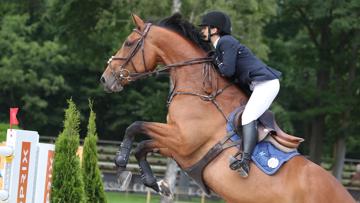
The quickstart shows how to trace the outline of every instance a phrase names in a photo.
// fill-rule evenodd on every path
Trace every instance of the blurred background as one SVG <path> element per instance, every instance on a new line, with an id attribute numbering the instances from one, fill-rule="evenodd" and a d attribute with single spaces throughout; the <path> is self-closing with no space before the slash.
<path id="1" fill-rule="evenodd" d="M 82 122 L 81 132 L 85 132 L 88 113 L 88 98 L 94 99 L 94 110 L 97 114 L 97 126 L 100 143 L 118 143 L 122 138 L 126 127 L 136 120 L 155 121 L 164 122 L 166 117 L 166 100 L 169 89 L 169 79 L 165 77 L 155 77 L 133 83 L 120 93 L 106 94 L 98 81 L 106 65 L 106 60 L 120 48 L 125 38 L 134 28 L 131 18 L 131 13 L 135 13 L 147 21 L 155 22 L 178 11 L 190 22 L 197 24 L 204 13 L 211 10 L 220 10 L 229 14 L 232 20 L 233 34 L 242 43 L 251 48 L 254 53 L 271 66 L 283 72 L 281 91 L 272 108 L 281 127 L 287 132 L 306 139 L 300 148 L 300 152 L 330 171 L 350 189 L 355 190 L 360 187 L 351 181 L 356 173 L 356 165 L 360 163 L 360 81 L 359 77 L 360 67 L 360 1 L 356 0 L 213 0 L 18 0 L 1 0 L 0 8 L 0 123 L 1 133 L 8 127 L 8 112 L 10 107 L 19 107 L 20 129 L 37 130 L 44 140 L 52 141 L 60 132 L 63 126 L 64 110 L 67 104 L 66 100 L 72 98 L 80 110 Z M 113 151 L 110 150 L 109 155 L 103 154 L 103 166 L 112 162 Z M 164 164 L 163 175 L 166 169 L 166 160 L 157 161 Z"/>

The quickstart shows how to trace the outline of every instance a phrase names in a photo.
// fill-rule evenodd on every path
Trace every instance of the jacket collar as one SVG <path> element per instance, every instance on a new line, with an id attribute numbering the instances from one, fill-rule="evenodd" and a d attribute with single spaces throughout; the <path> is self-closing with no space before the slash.
<path id="1" fill-rule="evenodd" d="M 219 38 L 217 38 L 213 44 L 214 48 L 216 48 L 219 40 L 220 40 L 220 36 Z"/>

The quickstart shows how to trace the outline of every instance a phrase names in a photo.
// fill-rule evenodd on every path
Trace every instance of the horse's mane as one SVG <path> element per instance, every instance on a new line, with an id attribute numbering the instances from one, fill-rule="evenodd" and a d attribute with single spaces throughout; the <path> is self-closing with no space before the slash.
<path id="1" fill-rule="evenodd" d="M 158 26 L 172 30 L 193 42 L 195 44 L 206 52 L 207 52 L 211 51 L 211 47 L 209 43 L 203 40 L 201 32 L 191 23 L 184 19 L 180 13 L 176 13 L 171 16 L 161 20 L 158 24 Z"/>

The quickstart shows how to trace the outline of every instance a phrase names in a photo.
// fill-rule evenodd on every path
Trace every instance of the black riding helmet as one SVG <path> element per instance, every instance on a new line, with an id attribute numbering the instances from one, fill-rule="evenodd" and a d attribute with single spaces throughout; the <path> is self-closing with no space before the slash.
<path id="1" fill-rule="evenodd" d="M 199 26 L 206 26 L 215 27 L 219 29 L 221 35 L 231 34 L 231 21 L 229 17 L 229 16 L 222 12 L 218 11 L 212 11 L 210 12 L 209 12 L 203 16 L 201 22 Z"/>

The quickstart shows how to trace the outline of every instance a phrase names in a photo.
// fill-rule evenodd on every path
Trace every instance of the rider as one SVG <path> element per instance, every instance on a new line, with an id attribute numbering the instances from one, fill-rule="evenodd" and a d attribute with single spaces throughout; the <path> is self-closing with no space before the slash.
<path id="1" fill-rule="evenodd" d="M 229 164 L 232 170 L 239 170 L 241 177 L 247 177 L 249 172 L 251 155 L 257 142 L 257 119 L 269 108 L 279 91 L 280 86 L 279 82 L 280 72 L 269 67 L 254 55 L 250 50 L 231 35 L 231 22 L 229 17 L 225 13 L 218 11 L 213 11 L 203 15 L 201 22 L 201 31 L 204 36 L 205 40 L 212 43 L 215 49 L 214 62 L 218 67 L 219 72 L 224 76 L 230 78 L 241 87 L 245 87 L 250 90 L 250 97 L 246 105 L 241 118 L 243 141 L 243 151 L 241 159 Z"/>

